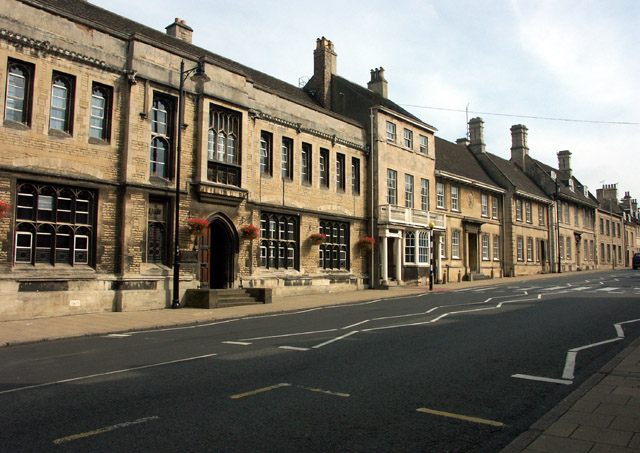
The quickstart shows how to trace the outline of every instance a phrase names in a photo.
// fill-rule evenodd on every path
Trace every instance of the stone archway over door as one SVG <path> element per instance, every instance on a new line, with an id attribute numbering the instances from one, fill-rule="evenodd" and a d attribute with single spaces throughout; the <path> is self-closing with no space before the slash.
<path id="1" fill-rule="evenodd" d="M 237 257 L 238 243 L 237 235 L 228 222 L 220 218 L 216 218 L 210 222 L 209 231 L 209 258 L 208 262 L 209 278 L 209 287 L 213 289 L 232 288 L 235 280 L 235 265 Z"/>

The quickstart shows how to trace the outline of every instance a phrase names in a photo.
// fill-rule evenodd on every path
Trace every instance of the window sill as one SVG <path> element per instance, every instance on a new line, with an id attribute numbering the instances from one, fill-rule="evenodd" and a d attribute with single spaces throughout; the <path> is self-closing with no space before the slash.
<path id="1" fill-rule="evenodd" d="M 88 143 L 90 144 L 104 146 L 109 146 L 110 144 L 111 143 L 107 140 L 102 139 L 93 137 L 89 137 Z"/>
<path id="2" fill-rule="evenodd" d="M 6 120 L 2 123 L 5 127 L 24 131 L 31 130 L 30 124 L 18 122 L 11 120 Z"/>
<path id="3" fill-rule="evenodd" d="M 48 135 L 52 136 L 53 137 L 64 139 L 68 139 L 72 138 L 72 134 L 67 131 L 62 131 L 54 129 L 49 129 Z"/>
<path id="4" fill-rule="evenodd" d="M 165 188 L 170 186 L 171 184 L 172 186 L 172 182 L 168 179 L 155 176 L 149 176 L 149 181 L 151 184 L 160 185 L 164 186 Z"/>

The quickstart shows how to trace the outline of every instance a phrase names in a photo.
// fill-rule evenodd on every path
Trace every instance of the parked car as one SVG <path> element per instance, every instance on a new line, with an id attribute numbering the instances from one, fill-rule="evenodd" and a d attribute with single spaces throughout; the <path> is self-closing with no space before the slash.
<path id="1" fill-rule="evenodd" d="M 635 253 L 632 260 L 632 268 L 635 270 L 640 268 L 640 253 Z"/>

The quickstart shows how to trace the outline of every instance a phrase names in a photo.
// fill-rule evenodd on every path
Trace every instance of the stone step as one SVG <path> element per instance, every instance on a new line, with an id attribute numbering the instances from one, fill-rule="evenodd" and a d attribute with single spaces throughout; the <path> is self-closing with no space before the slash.
<path id="1" fill-rule="evenodd" d="M 252 290 L 240 289 L 213 289 L 209 290 L 203 289 L 200 290 L 190 289 L 185 296 L 185 305 L 189 307 L 210 309 L 214 308 L 271 303 L 271 294 L 270 290 L 250 289 Z M 253 293 L 256 297 L 252 296 Z"/>
<path id="2" fill-rule="evenodd" d="M 262 305 L 262 302 L 259 302 L 252 298 L 246 297 L 248 298 L 222 299 L 218 300 L 217 305 L 219 308 L 236 306 L 253 305 L 258 305 L 258 304 Z"/>

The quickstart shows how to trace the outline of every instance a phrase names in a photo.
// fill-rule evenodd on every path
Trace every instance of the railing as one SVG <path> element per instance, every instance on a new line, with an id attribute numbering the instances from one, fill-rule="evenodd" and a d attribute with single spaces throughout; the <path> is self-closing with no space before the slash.
<path id="1" fill-rule="evenodd" d="M 383 205 L 379 207 L 378 223 L 390 223 L 401 224 L 420 227 L 428 227 L 429 223 L 433 222 L 435 228 L 446 228 L 446 217 L 441 213 L 431 212 L 425 211 L 393 205 Z"/>

